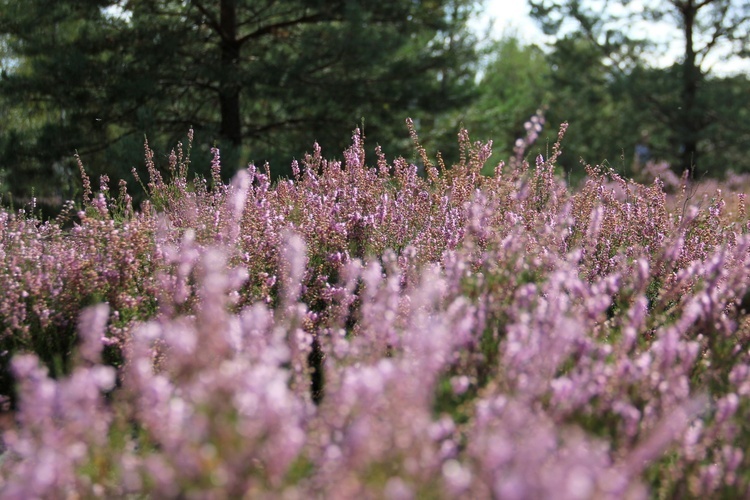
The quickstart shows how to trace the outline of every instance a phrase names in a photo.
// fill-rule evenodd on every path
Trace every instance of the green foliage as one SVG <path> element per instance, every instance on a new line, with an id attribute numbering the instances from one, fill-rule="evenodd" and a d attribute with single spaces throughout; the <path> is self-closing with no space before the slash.
<path id="1" fill-rule="evenodd" d="M 657 146 L 661 157 L 675 164 L 678 171 L 688 170 L 695 176 L 710 174 L 718 176 L 727 168 L 726 164 L 733 153 L 723 157 L 722 150 L 716 146 L 730 138 L 744 142 L 741 137 L 715 126 L 718 122 L 736 123 L 733 111 L 718 104 L 723 100 L 713 89 L 737 85 L 744 77 L 729 83 L 732 79 L 712 78 L 708 55 L 721 58 L 746 57 L 750 19 L 747 2 L 732 0 L 646 2 L 637 8 L 626 2 L 614 2 L 617 6 L 595 0 L 531 0 L 531 14 L 548 34 L 566 33 L 556 44 L 555 56 L 576 74 L 582 76 L 583 85 L 578 89 L 583 94 L 592 86 L 584 78 L 587 68 L 601 68 L 606 79 L 605 87 L 617 105 L 625 104 L 624 110 L 635 112 L 625 115 L 590 96 L 585 109 L 589 116 L 609 128 L 615 119 L 615 128 L 629 134 L 619 138 L 615 147 L 631 142 L 633 123 L 645 129 L 656 126 Z M 660 68 L 653 62 L 666 55 L 664 47 L 631 29 L 635 23 L 658 29 L 656 22 L 669 22 L 680 34 L 682 52 L 672 67 Z M 576 64 L 582 54 L 577 47 L 569 45 L 571 41 L 587 45 L 594 64 L 584 67 Z M 576 127 L 574 120 L 566 116 L 574 135 Z M 567 113 L 575 113 L 576 108 L 561 107 Z M 597 158 L 586 157 L 587 161 L 601 161 Z M 599 85 L 599 79 L 593 79 L 594 88 Z M 630 125 L 616 123 L 630 120 Z M 619 136 L 607 133 L 609 139 Z M 611 163 L 616 157 L 606 156 Z"/>
<path id="2" fill-rule="evenodd" d="M 565 153 L 559 161 L 568 173 L 583 174 L 581 158 L 587 162 L 599 164 L 609 162 L 610 166 L 621 173 L 629 174 L 630 152 L 635 142 L 641 123 L 637 112 L 630 103 L 626 95 L 618 94 L 618 84 L 596 47 L 583 37 L 572 35 L 557 40 L 548 58 L 552 71 L 551 86 L 555 90 L 550 99 L 548 117 L 550 123 L 569 122 L 569 127 L 566 133 Z M 628 161 L 624 161 L 623 151 L 627 151 Z"/>
<path id="3" fill-rule="evenodd" d="M 28 195 L 28 186 L 50 177 L 53 164 L 58 171 L 43 195 L 63 199 L 72 197 L 73 151 L 78 151 L 87 165 L 97 165 L 114 179 L 127 178 L 130 167 L 138 162 L 137 145 L 145 133 L 156 150 L 165 150 L 191 126 L 208 140 L 205 149 L 196 148 L 196 164 L 206 165 L 210 146 L 220 146 L 228 174 L 248 162 L 272 164 L 275 174 L 284 174 L 293 157 L 301 158 L 316 140 L 325 150 L 342 151 L 347 144 L 351 128 L 364 120 L 368 139 L 396 154 L 405 154 L 403 119 L 409 116 L 422 117 L 428 136 L 437 116 L 468 102 L 474 83 L 475 42 L 465 26 L 475 3 L 465 0 L 439 0 L 427 2 L 269 1 L 186 2 L 170 0 L 92 1 L 26 2 L 0 1 L 0 35 L 8 43 L 2 47 L 19 62 L 5 66 L 0 85 L 0 105 L 13 116 L 0 139 L 0 164 L 19 175 L 11 188 L 18 195 Z M 447 125 L 455 135 L 457 123 Z"/>
<path id="4" fill-rule="evenodd" d="M 550 67 L 542 50 L 534 45 L 524 46 L 518 38 L 511 36 L 494 43 L 487 50 L 489 60 L 482 69 L 478 87 L 478 97 L 463 118 L 464 125 L 471 134 L 472 138 L 484 141 L 493 140 L 493 150 L 496 161 L 507 160 L 511 157 L 514 141 L 524 133 L 524 123 L 540 108 L 546 106 L 552 96 L 551 73 Z"/>
<path id="5" fill-rule="evenodd" d="M 750 160 L 747 153 L 750 149 L 750 80 L 745 74 L 720 78 L 712 78 L 704 81 L 703 104 L 709 117 L 709 121 L 700 140 L 701 149 L 705 152 L 702 162 L 703 170 L 710 173 L 724 172 L 730 170 L 737 172 L 750 172 Z"/>

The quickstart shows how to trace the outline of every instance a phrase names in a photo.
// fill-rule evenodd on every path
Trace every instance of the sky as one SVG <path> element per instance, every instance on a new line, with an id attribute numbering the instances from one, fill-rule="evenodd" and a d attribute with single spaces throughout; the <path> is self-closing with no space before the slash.
<path id="1" fill-rule="evenodd" d="M 494 39 L 501 39 L 506 34 L 515 34 L 523 43 L 535 43 L 541 46 L 548 40 L 534 21 L 530 18 L 528 3 L 524 0 L 484 0 L 484 7 L 482 13 L 474 22 L 472 27 L 479 33 L 483 33 L 491 26 L 490 36 Z M 666 55 L 658 60 L 657 66 L 668 66 L 682 53 L 680 33 L 671 25 L 665 24 L 655 29 L 653 25 L 645 24 L 639 28 L 651 35 L 660 34 L 665 41 L 671 38 L 673 47 Z M 713 67 L 714 74 L 730 74 L 742 72 L 750 75 L 750 60 L 739 60 L 735 58 L 722 58 L 717 55 L 708 61 Z M 640 4 L 640 0 L 633 0 L 632 5 Z"/>
<path id="2" fill-rule="evenodd" d="M 491 21 L 493 28 L 491 34 L 492 38 L 501 39 L 504 33 L 515 33 L 523 41 L 527 43 L 533 43 L 544 36 L 534 21 L 529 17 L 529 7 L 526 1 L 520 0 L 484 0 L 484 10 L 474 24 L 474 28 L 483 33 L 490 26 Z"/>

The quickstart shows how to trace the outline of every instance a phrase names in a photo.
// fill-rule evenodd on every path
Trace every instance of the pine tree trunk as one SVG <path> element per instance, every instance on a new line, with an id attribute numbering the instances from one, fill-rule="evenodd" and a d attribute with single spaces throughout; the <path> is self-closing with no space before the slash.
<path id="1" fill-rule="evenodd" d="M 237 80 L 238 66 L 240 55 L 240 44 L 237 38 L 237 5 L 236 0 L 221 0 L 220 11 L 221 42 L 220 46 L 221 58 L 221 69 L 219 98 L 220 102 L 221 124 L 220 134 L 234 146 L 240 146 L 242 142 L 242 130 L 240 110 L 240 88 Z"/>
<path id="2" fill-rule="evenodd" d="M 700 69 L 696 65 L 696 55 L 694 47 L 694 28 L 698 8 L 693 0 L 689 0 L 683 4 L 682 14 L 684 25 L 685 47 L 685 58 L 683 64 L 682 113 L 680 113 L 680 123 L 678 129 L 681 133 L 682 150 L 680 155 L 682 171 L 689 170 L 691 177 L 694 177 L 698 151 L 697 142 L 698 135 L 701 129 L 701 119 L 696 114 L 696 99 L 699 81 L 701 77 Z"/>

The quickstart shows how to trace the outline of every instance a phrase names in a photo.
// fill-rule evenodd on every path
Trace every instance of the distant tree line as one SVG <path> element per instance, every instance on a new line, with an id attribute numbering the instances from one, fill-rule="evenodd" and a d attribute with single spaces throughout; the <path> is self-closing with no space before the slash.
<path id="1" fill-rule="evenodd" d="M 701 81 L 694 112 L 701 126 L 696 132 L 695 150 L 686 164 L 685 122 L 677 116 L 682 110 L 679 88 L 682 70 L 679 62 L 662 69 L 639 63 L 626 71 L 614 70 L 591 41 L 575 33 L 560 38 L 546 51 L 535 45 L 525 45 L 512 36 L 495 43 L 478 84 L 478 99 L 461 120 L 475 139 L 493 139 L 493 161 L 513 157 L 513 142 L 524 134 L 530 119 L 540 107 L 545 113 L 545 130 L 527 153 L 527 159 L 547 154 L 556 138 L 559 124 L 565 121 L 569 123 L 563 144 L 564 152 L 558 163 L 564 167 L 569 180 L 577 181 L 584 172 L 581 162 L 607 165 L 627 176 L 634 176 L 635 149 L 645 132 L 648 136 L 648 146 L 651 160 L 669 162 L 673 171 L 679 176 L 687 167 L 696 178 L 723 177 L 727 171 L 750 172 L 750 82 L 745 74 L 723 75 L 707 75 Z"/>
<path id="2" fill-rule="evenodd" d="M 627 175 L 633 174 L 634 148 L 647 130 L 651 157 L 671 162 L 676 173 L 688 168 L 696 176 L 721 176 L 728 170 L 750 172 L 750 83 L 746 74 L 718 75 L 708 65 L 710 53 L 738 59 L 749 55 L 750 0 L 674 0 L 642 3 L 644 8 L 636 12 L 629 2 L 558 0 L 530 1 L 530 13 L 555 40 L 551 45 L 522 43 L 511 35 L 489 45 L 469 29 L 468 20 L 481 12 L 481 2 L 470 0 L 379 1 L 265 0 L 119 0 L 0 0 L 0 192 L 3 203 L 26 200 L 31 196 L 62 200 L 76 195 L 79 184 L 74 156 L 76 150 L 91 173 L 134 181 L 129 169 L 142 165 L 144 136 L 157 152 L 157 164 L 164 167 L 169 149 L 192 127 L 196 132 L 193 167 L 205 175 L 211 146 L 220 147 L 226 172 L 252 162 L 261 167 L 267 161 L 275 176 L 289 175 L 289 164 L 319 142 L 328 156 L 339 157 L 355 127 L 363 127 L 370 151 L 379 144 L 389 156 L 402 155 L 417 162 L 403 119 L 414 117 L 423 142 L 434 155 L 439 149 L 448 164 L 457 158 L 456 134 L 463 125 L 474 139 L 495 141 L 492 163 L 512 157 L 514 141 L 525 134 L 530 117 L 540 111 L 545 114 L 545 130 L 525 155 L 546 154 L 560 122 L 570 122 L 561 163 L 572 181 L 582 170 L 579 162 L 606 163 Z M 671 24 L 682 34 L 684 51 L 671 67 L 654 65 L 657 45 L 627 28 L 637 22 Z"/>
<path id="3" fill-rule="evenodd" d="M 368 139 L 389 151 L 404 152 L 408 139 L 403 119 L 410 116 L 427 118 L 470 103 L 474 87 L 475 40 L 466 25 L 475 3 L 465 0 L 402 1 L 300 0 L 124 0 L 0 1 L 0 33 L 5 51 L 0 89 L 0 168 L 5 170 L 6 185 L 19 194 L 35 184 L 38 194 L 48 186 L 69 191 L 77 170 L 72 157 L 76 149 L 88 168 L 128 177 L 131 166 L 142 164 L 144 134 L 156 151 L 164 153 L 193 126 L 205 154 L 212 145 L 220 147 L 225 167 L 237 168 L 251 161 L 262 167 L 266 161 L 281 175 L 317 141 L 331 155 L 340 154 L 355 127 L 363 125 Z"/>
<path id="4" fill-rule="evenodd" d="M 653 129 L 656 152 L 669 161 L 680 171 L 689 171 L 693 177 L 719 174 L 730 168 L 748 168 L 748 165 L 729 165 L 719 143 L 735 152 L 748 149 L 750 129 L 747 121 L 750 103 L 746 76 L 720 78 L 712 73 L 711 58 L 746 58 L 750 53 L 750 0 L 644 0 L 640 2 L 597 0 L 529 0 L 532 17 L 539 21 L 545 33 L 559 36 L 555 46 L 557 68 L 564 66 L 571 58 L 581 58 L 596 80 L 608 88 L 616 105 L 632 107 L 628 116 L 620 118 L 637 122 L 639 127 Z M 652 62 L 667 51 L 660 44 L 659 37 L 668 27 L 679 33 L 676 41 L 681 46 L 678 59 L 670 68 L 655 68 Z M 560 36 L 566 24 L 574 28 Z M 597 106 L 590 110 L 595 114 Z"/>

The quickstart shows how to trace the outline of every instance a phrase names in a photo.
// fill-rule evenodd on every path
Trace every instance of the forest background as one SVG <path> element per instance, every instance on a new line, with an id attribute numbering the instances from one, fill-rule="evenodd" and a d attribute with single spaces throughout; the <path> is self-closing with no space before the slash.
<path id="1" fill-rule="evenodd" d="M 649 159 L 667 162 L 676 175 L 688 169 L 694 177 L 717 177 L 750 171 L 750 82 L 746 73 L 725 69 L 749 56 L 750 0 L 670 0 L 666 1 L 546 0 L 528 2 L 528 12 L 547 36 L 532 42 L 507 31 L 499 40 L 472 28 L 485 11 L 482 1 L 446 0 L 321 1 L 169 0 L 0 0 L 0 198 L 5 205 L 21 206 L 33 199 L 47 211 L 81 194 L 76 152 L 90 173 L 135 182 L 131 169 L 142 164 L 144 136 L 155 151 L 157 167 L 167 168 L 170 148 L 193 127 L 196 139 L 192 169 L 206 176 L 212 147 L 220 147 L 225 176 L 250 163 L 261 167 L 267 163 L 274 178 L 289 175 L 291 161 L 302 158 L 318 142 L 328 156 L 344 150 L 355 127 L 362 127 L 371 151 L 378 144 L 388 157 L 403 156 L 419 165 L 403 120 L 413 117 L 423 145 L 434 155 L 438 150 L 448 165 L 458 158 L 457 132 L 464 126 L 475 140 L 494 140 L 493 164 L 514 157 L 514 143 L 530 136 L 535 144 L 524 149 L 525 158 L 546 155 L 562 121 L 570 123 L 559 163 L 572 184 L 584 174 L 581 162 L 607 165 L 626 177 L 636 176 L 636 145 L 647 145 Z M 664 40 L 665 25 L 678 35 Z"/>

